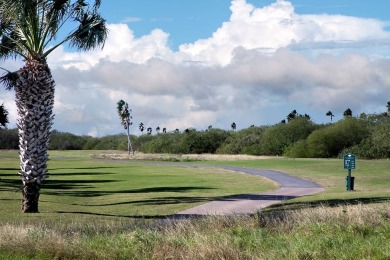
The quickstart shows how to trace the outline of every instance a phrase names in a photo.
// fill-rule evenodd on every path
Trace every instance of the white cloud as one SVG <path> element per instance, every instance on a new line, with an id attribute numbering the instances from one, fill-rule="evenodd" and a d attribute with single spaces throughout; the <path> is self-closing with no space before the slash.
<path id="1" fill-rule="evenodd" d="M 56 82 L 55 129 L 97 136 L 124 131 L 116 114 L 116 103 L 120 98 L 128 102 L 133 111 L 134 123 L 132 133 L 139 133 L 138 125 L 141 121 L 148 127 L 167 127 L 168 131 L 192 127 L 203 129 L 210 125 L 227 129 L 234 120 L 240 128 L 255 124 L 268 124 L 278 122 L 294 108 L 301 113 L 309 113 L 315 121 L 317 116 L 322 116 L 326 121 L 325 112 L 331 110 L 335 113 L 342 113 L 348 106 L 354 111 L 365 111 L 374 107 L 385 107 L 388 97 L 382 94 L 390 90 L 390 70 L 389 49 L 390 35 L 382 21 L 335 15 L 302 15 L 295 13 L 293 4 L 281 0 L 259 9 L 243 0 L 233 0 L 231 6 L 232 16 L 208 38 L 180 46 L 179 51 L 173 52 L 168 46 L 169 34 L 157 29 L 137 39 L 126 24 L 109 24 L 110 33 L 103 50 L 96 50 L 85 53 L 74 53 L 59 47 L 48 59 Z M 16 110 L 11 104 L 12 96 L 1 93 L 0 101 L 4 100 L 11 113 L 12 118 L 16 118 Z"/>

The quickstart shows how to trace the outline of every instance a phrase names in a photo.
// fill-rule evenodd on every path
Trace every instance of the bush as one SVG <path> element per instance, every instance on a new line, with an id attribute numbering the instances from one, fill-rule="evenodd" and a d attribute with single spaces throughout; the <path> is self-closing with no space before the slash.
<path id="1" fill-rule="evenodd" d="M 287 148 L 297 141 L 306 139 L 317 127 L 311 120 L 305 117 L 298 117 L 293 119 L 287 123 L 280 123 L 271 127 L 267 128 L 263 135 L 262 150 L 265 155 L 282 155 Z"/>
<path id="2" fill-rule="evenodd" d="M 79 136 L 69 133 L 60 132 L 56 130 L 53 130 L 50 135 L 50 138 L 49 149 L 54 150 L 82 150 L 84 146 L 87 141 L 85 137 Z"/>
<path id="3" fill-rule="evenodd" d="M 1 129 L 0 127 L 0 149 L 17 149 L 19 148 L 18 131 L 17 129 Z"/>
<path id="4" fill-rule="evenodd" d="M 360 120 L 350 117 L 337 122 L 337 123 L 330 125 L 314 131 L 307 139 L 307 143 L 308 155 L 310 157 L 322 158 L 337 157 L 344 149 L 349 148 L 355 145 L 360 143 L 361 141 L 369 136 L 369 130 L 368 125 L 366 121 Z"/>
<path id="5" fill-rule="evenodd" d="M 300 140 L 296 142 L 291 146 L 287 148 L 284 154 L 284 156 L 292 158 L 308 158 L 309 156 L 309 154 L 307 148 L 307 144 L 306 140 Z"/>
<path id="6" fill-rule="evenodd" d="M 220 154 L 241 154 L 258 155 L 262 155 L 261 145 L 264 132 L 267 127 L 263 126 L 261 127 L 252 127 L 235 132 L 232 132 L 228 138 L 222 144 L 217 150 L 216 152 Z"/>

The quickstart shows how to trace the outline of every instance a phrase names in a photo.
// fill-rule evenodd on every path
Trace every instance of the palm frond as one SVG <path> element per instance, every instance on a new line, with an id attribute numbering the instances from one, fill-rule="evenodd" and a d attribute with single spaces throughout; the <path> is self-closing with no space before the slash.
<path id="1" fill-rule="evenodd" d="M 79 49 L 84 50 L 89 50 L 94 48 L 100 45 L 104 45 L 105 40 L 107 36 L 108 31 L 106 27 L 106 21 L 98 14 L 84 14 L 80 21 L 80 25 L 76 30 L 71 36 L 70 45 Z"/>
<path id="2" fill-rule="evenodd" d="M 13 72 L 6 70 L 1 68 L 7 72 L 1 76 L 0 79 L 0 84 L 3 85 L 6 90 L 11 90 L 15 87 L 16 81 L 19 77 L 18 71 Z"/>

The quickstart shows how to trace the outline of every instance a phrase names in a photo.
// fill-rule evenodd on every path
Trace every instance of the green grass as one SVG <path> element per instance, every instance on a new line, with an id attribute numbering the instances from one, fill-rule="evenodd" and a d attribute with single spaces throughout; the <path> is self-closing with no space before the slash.
<path id="1" fill-rule="evenodd" d="M 67 151 L 65 152 L 51 152 L 49 165 L 48 165 L 50 176 L 42 187 L 39 206 L 40 212 L 39 216 L 28 216 L 29 220 L 36 218 L 67 218 L 67 216 L 100 217 L 151 218 L 166 216 L 203 203 L 225 196 L 262 191 L 275 188 L 275 184 L 263 178 L 221 170 L 202 168 L 177 167 L 156 165 L 131 164 L 118 161 L 105 161 L 91 160 L 89 152 L 79 151 Z M 23 221 L 26 216 L 20 213 L 20 206 L 21 192 L 14 192 L 21 187 L 21 179 L 17 176 L 18 160 L 16 151 L 2 151 L 0 155 L 0 186 L 1 198 L 0 211 L 8 213 L 0 215 L 0 220 L 19 219 Z"/>
<path id="2" fill-rule="evenodd" d="M 273 158 L 261 160 L 245 161 L 215 162 L 207 162 L 208 164 L 237 166 L 244 167 L 264 169 L 276 170 L 306 179 L 313 181 L 325 187 L 325 191 L 321 193 L 292 200 L 284 203 L 297 205 L 310 203 L 312 205 L 325 203 L 331 205 L 350 203 L 381 202 L 390 200 L 390 160 L 356 160 L 356 169 L 352 170 L 352 174 L 355 178 L 354 191 L 346 191 L 345 182 L 345 178 L 348 174 L 348 170 L 343 169 L 343 159 L 290 159 L 282 158 Z M 280 207 L 280 204 L 272 207 Z"/>
<path id="3" fill-rule="evenodd" d="M 258 177 L 201 167 L 193 168 L 135 164 L 92 160 L 88 151 L 51 152 L 49 167 L 51 175 L 42 190 L 39 214 L 20 214 L 21 192 L 13 192 L 21 186 L 17 173 L 18 157 L 15 151 L 0 151 L 0 259 L 244 259 L 390 259 L 390 161 L 386 160 L 369 161 L 357 160 L 357 169 L 351 172 L 355 179 L 355 191 L 345 191 L 345 178 L 347 171 L 343 169 L 342 160 L 274 158 L 251 161 L 210 162 L 196 162 L 196 164 L 227 165 L 277 170 L 315 181 L 327 188 L 325 192 L 291 200 L 254 215 L 238 217 L 213 217 L 176 221 L 165 221 L 164 216 L 218 197 L 276 188 L 272 183 Z"/>

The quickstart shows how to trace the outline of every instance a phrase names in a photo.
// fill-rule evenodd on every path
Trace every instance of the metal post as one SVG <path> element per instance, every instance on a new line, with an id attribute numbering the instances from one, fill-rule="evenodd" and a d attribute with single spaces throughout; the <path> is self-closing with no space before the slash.
<path id="1" fill-rule="evenodd" d="M 351 174 L 351 169 L 348 169 L 348 173 L 347 186 L 347 190 L 350 191 L 352 190 L 352 185 L 351 181 L 352 183 Z"/>

